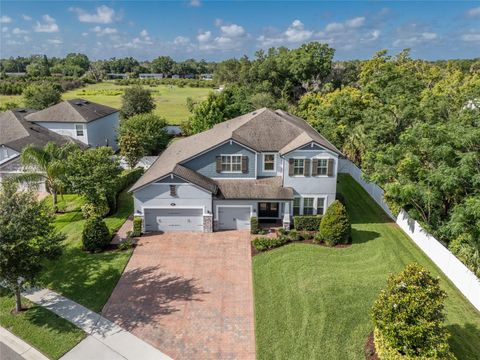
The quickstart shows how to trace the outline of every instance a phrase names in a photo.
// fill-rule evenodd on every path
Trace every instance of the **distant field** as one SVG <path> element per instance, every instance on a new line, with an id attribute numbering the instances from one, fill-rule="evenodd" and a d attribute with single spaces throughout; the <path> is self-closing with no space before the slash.
<path id="1" fill-rule="evenodd" d="M 212 89 L 208 88 L 195 88 L 187 87 L 181 88 L 176 86 L 161 85 L 153 87 L 147 86 L 153 93 L 156 105 L 155 113 L 165 118 L 169 124 L 178 124 L 182 121 L 188 118 L 190 114 L 186 106 L 186 99 L 190 97 L 195 100 L 204 100 Z M 126 86 L 117 85 L 111 82 L 102 82 L 104 83 L 94 84 L 67 92 L 63 94 L 63 99 L 71 99 L 79 97 L 95 102 L 117 108 L 121 107 L 121 96 Z M 21 96 L 0 96 L 0 104 L 10 101 L 18 102 L 21 106 L 22 101 Z"/>

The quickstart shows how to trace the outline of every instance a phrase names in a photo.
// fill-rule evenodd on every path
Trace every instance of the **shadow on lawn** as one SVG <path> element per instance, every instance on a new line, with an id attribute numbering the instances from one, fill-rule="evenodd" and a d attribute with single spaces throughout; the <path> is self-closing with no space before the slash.
<path id="1" fill-rule="evenodd" d="M 158 317 L 171 314 L 180 310 L 171 302 L 180 301 L 202 301 L 201 295 L 208 293 L 195 284 L 196 279 L 191 278 L 189 279 L 159 271 L 160 267 L 155 266 L 131 270 L 124 273 L 102 313 L 106 317 L 110 320 L 115 322 L 127 330 L 131 330 L 139 326 L 146 325 L 159 324 Z"/>
<path id="2" fill-rule="evenodd" d="M 373 231 L 360 230 L 358 229 L 352 228 L 352 233 L 351 231 L 352 237 L 352 243 L 355 244 L 359 244 L 374 240 L 379 237 L 380 237 L 380 233 Z"/>
<path id="3" fill-rule="evenodd" d="M 477 360 L 480 353 L 480 330 L 475 324 L 471 323 L 467 323 L 464 325 L 457 325 L 459 324 L 448 325 L 447 328 L 451 335 L 452 335 L 449 341 L 452 350 L 458 359 L 467 360 Z"/>

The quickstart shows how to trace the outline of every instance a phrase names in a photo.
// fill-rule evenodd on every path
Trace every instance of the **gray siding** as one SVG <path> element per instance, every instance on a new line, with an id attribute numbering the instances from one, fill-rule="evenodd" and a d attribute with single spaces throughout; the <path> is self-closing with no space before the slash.
<path id="1" fill-rule="evenodd" d="M 61 135 L 69 136 L 82 142 L 88 145 L 88 132 L 87 128 L 86 123 L 77 123 L 82 124 L 84 129 L 83 136 L 77 136 L 75 127 L 76 123 L 65 123 L 53 122 L 44 121 L 36 123 L 44 127 Z"/>
<path id="2" fill-rule="evenodd" d="M 104 117 L 93 121 L 86 124 L 87 131 L 88 137 L 88 144 L 93 147 L 106 146 L 107 144 L 115 150 L 118 150 L 118 147 L 116 139 L 117 133 L 117 129 L 119 125 L 119 113 L 117 112 Z"/>
<path id="3" fill-rule="evenodd" d="M 335 200 L 337 181 L 337 177 L 338 157 L 327 151 L 321 150 L 297 150 L 290 153 L 285 156 L 283 174 L 285 187 L 293 187 L 295 195 L 320 195 L 327 196 L 327 207 Z M 288 163 L 290 158 L 303 158 L 307 159 L 320 158 L 325 158 L 334 159 L 334 163 L 333 176 L 329 177 L 325 176 L 294 176 L 290 177 L 288 173 Z M 313 164 L 310 160 L 310 166 Z"/>
<path id="4" fill-rule="evenodd" d="M 207 213 L 212 211 L 212 197 L 210 193 L 194 185 L 187 183 L 180 183 L 171 181 L 177 185 L 177 196 L 170 196 L 170 185 L 167 182 L 151 184 L 143 188 L 138 190 L 133 193 L 134 199 L 134 208 L 135 214 L 142 214 L 142 208 L 191 208 L 202 207 L 204 212 Z"/>
<path id="5" fill-rule="evenodd" d="M 228 142 L 207 152 L 193 159 L 182 164 L 184 166 L 200 173 L 201 174 L 211 178 L 255 178 L 255 152 L 241 146 L 234 142 Z M 216 156 L 223 155 L 238 154 L 248 156 L 248 173 L 216 173 Z"/>

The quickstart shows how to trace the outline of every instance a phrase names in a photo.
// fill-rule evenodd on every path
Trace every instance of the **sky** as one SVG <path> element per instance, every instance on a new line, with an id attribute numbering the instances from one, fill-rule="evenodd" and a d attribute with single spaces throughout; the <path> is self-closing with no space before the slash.
<path id="1" fill-rule="evenodd" d="M 429 60 L 480 57 L 480 1 L 433 2 L 391 1 L 223 1 L 189 0 L 181 1 L 12 1 L 0 0 L 0 58 L 41 54 L 49 56 L 63 56 L 72 52 L 86 53 L 91 59 L 132 56 L 140 60 L 149 60 L 161 55 L 168 55 L 177 60 L 191 58 L 217 61 L 233 57 L 253 56 L 257 50 L 278 46 L 293 48 L 311 40 L 327 43 L 336 50 L 334 59 L 341 60 L 370 58 L 377 50 L 387 49 L 394 53 L 410 47 L 412 56 Z"/>

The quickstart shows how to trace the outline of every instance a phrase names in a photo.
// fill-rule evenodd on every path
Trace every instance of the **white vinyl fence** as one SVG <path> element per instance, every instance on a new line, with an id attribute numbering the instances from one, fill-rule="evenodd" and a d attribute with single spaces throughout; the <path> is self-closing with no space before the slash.
<path id="1" fill-rule="evenodd" d="M 366 182 L 362 177 L 362 171 L 354 164 L 346 159 L 339 159 L 339 164 L 338 171 L 342 173 L 348 173 L 362 186 L 373 199 L 397 224 L 412 240 L 440 269 L 460 291 L 474 306 L 480 312 L 480 280 L 459 260 L 445 247 L 436 239 L 425 231 L 415 220 L 411 219 L 405 211 L 401 210 L 398 216 L 394 216 L 384 201 L 383 196 L 384 191 L 378 186 L 372 183 Z"/>

